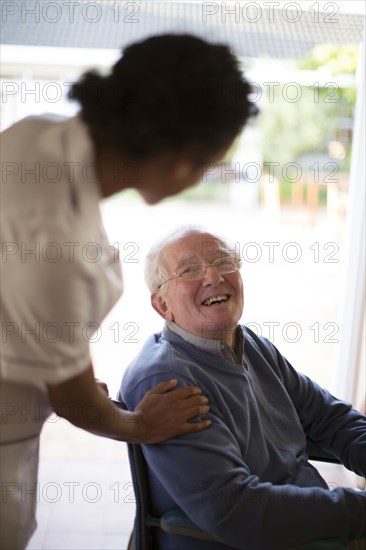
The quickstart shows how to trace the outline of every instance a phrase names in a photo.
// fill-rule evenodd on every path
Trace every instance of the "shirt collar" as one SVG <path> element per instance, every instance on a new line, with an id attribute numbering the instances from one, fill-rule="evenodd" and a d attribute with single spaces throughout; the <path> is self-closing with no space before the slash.
<path id="1" fill-rule="evenodd" d="M 165 323 L 165 328 L 170 331 L 176 334 L 194 346 L 202 350 L 222 357 L 227 360 L 238 364 L 243 365 L 244 347 L 244 337 L 243 332 L 238 325 L 236 332 L 235 350 L 225 343 L 219 340 L 211 339 L 204 337 L 204 338 L 187 331 L 173 322 L 167 320 Z"/>

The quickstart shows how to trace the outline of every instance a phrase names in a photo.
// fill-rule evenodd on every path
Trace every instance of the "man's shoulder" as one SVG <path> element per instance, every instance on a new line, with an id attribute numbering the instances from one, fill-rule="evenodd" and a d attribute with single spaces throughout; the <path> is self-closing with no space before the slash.
<path id="1" fill-rule="evenodd" d="M 266 338 L 258 334 L 247 326 L 245 325 L 239 325 L 243 333 L 245 341 L 245 345 L 246 351 L 251 350 L 251 351 L 255 350 L 268 358 L 274 359 L 276 355 L 276 349 L 272 343 Z"/>
<path id="2" fill-rule="evenodd" d="M 140 351 L 127 368 L 123 376 L 120 393 L 124 401 L 127 401 L 128 394 L 136 392 L 138 387 L 144 386 L 144 391 L 150 390 L 149 385 L 154 386 L 153 380 L 159 377 L 159 374 L 166 373 L 169 369 L 170 344 L 166 340 L 162 339 L 162 332 L 160 331 L 150 336 L 146 341 Z"/>
<path id="3" fill-rule="evenodd" d="M 139 352 L 127 368 L 126 373 L 136 376 L 144 376 L 155 366 L 159 364 L 161 360 L 165 358 L 169 353 L 169 349 L 167 345 L 167 342 L 162 339 L 162 330 L 149 336 L 143 345 L 143 346 Z"/>
<path id="4" fill-rule="evenodd" d="M 136 397 L 141 396 L 161 381 L 175 379 L 179 380 L 179 385 L 184 385 L 187 383 L 192 383 L 192 370 L 196 368 L 196 362 L 174 343 L 164 331 L 160 331 L 150 336 L 147 340 L 138 354 L 127 368 L 124 374 L 118 397 L 127 403 L 131 396 Z"/>

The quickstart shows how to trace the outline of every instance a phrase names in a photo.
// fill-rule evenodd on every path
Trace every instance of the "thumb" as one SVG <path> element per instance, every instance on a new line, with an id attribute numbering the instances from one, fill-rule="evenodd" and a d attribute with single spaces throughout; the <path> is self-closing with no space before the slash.
<path id="1" fill-rule="evenodd" d="M 159 383 L 153 388 L 146 393 L 150 394 L 160 394 L 165 393 L 171 390 L 176 387 L 177 383 L 177 379 L 175 379 L 167 381 L 163 381 Z"/>

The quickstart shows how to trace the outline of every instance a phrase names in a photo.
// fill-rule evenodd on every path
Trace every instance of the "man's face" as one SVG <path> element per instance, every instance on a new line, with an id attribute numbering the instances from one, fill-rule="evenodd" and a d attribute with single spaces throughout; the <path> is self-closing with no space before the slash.
<path id="1" fill-rule="evenodd" d="M 239 271 L 222 275 L 213 267 L 207 267 L 204 277 L 193 281 L 174 278 L 163 285 L 161 292 L 152 295 L 152 304 L 159 314 L 167 320 L 173 321 L 182 328 L 198 336 L 227 341 L 226 335 L 234 331 L 242 314 L 244 302 L 243 291 L 243 283 Z M 180 272 L 186 265 L 195 264 L 210 264 L 215 260 L 223 257 L 223 243 L 215 237 L 209 234 L 192 233 L 187 235 L 167 246 L 161 253 L 161 262 L 170 277 L 174 272 Z M 210 299 L 220 297 L 220 301 L 210 303 Z"/>

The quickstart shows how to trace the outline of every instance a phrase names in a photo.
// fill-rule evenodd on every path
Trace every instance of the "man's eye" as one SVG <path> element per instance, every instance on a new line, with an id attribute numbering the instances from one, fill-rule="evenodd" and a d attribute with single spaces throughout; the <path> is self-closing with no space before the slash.
<path id="1" fill-rule="evenodd" d="M 194 272 L 194 268 L 190 267 L 192 266 L 188 266 L 186 267 L 180 271 L 180 276 L 185 276 L 183 275 L 192 274 L 190 273 Z"/>
<path id="2" fill-rule="evenodd" d="M 237 266 L 236 265 L 234 261 L 230 259 L 224 259 L 216 262 L 216 268 L 220 270 L 232 269 Z"/>
<path id="3" fill-rule="evenodd" d="M 193 276 L 200 272 L 201 268 L 201 266 L 197 265 L 190 265 L 183 268 L 182 269 L 179 274 L 180 277 L 188 277 Z"/>
<path id="4" fill-rule="evenodd" d="M 221 267 L 225 267 L 234 265 L 232 261 L 227 259 L 222 259 L 224 260 L 219 260 L 216 262 L 216 266 L 220 268 Z"/>

